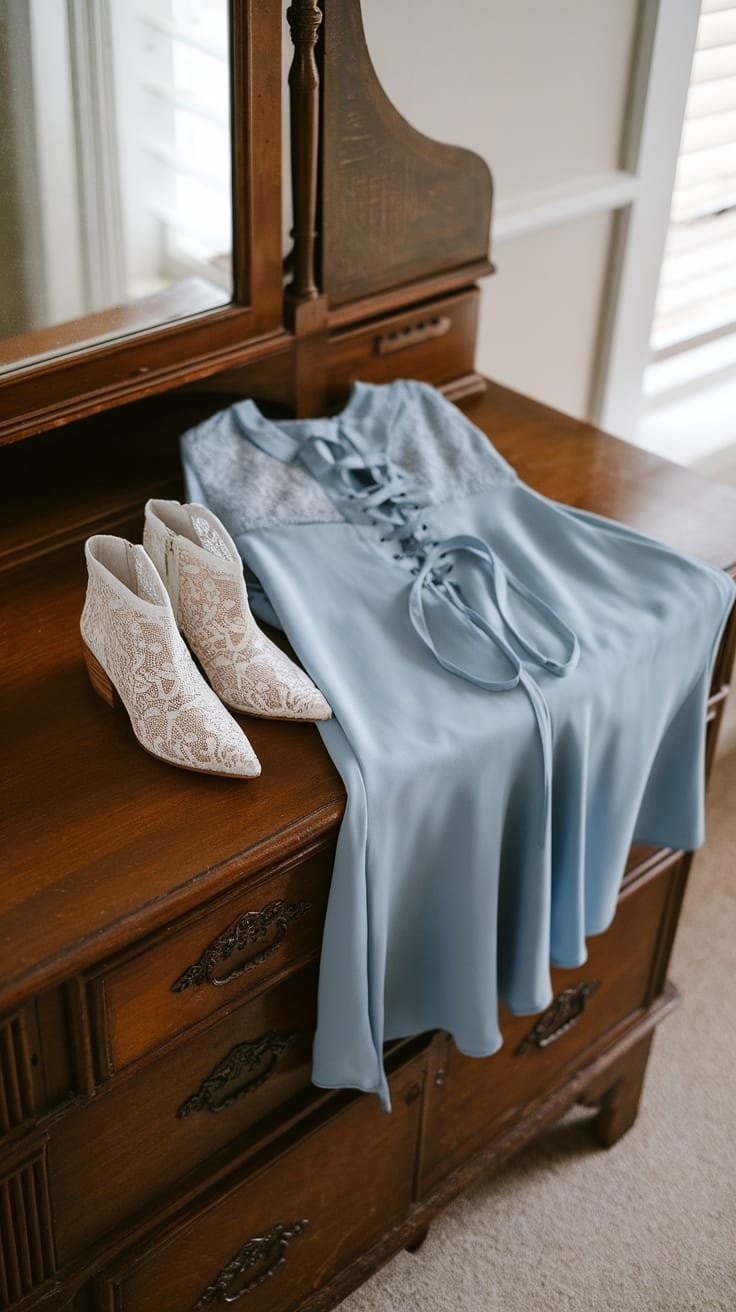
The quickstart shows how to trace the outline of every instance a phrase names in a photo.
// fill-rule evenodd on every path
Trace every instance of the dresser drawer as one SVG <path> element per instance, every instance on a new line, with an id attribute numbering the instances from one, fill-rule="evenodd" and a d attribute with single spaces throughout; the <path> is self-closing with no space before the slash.
<path id="1" fill-rule="evenodd" d="M 622 892 L 613 924 L 605 933 L 588 940 L 589 960 L 577 970 L 552 970 L 554 1002 L 542 1016 L 516 1017 L 502 1010 L 503 1048 L 491 1057 L 479 1059 L 462 1056 L 448 1037 L 441 1038 L 430 1075 L 426 1143 L 423 1157 L 422 1190 L 426 1191 L 491 1137 L 528 1110 L 529 1104 L 562 1082 L 563 1072 L 610 1030 L 649 1001 L 652 991 L 661 985 L 657 975 L 665 963 L 660 950 L 664 941 L 669 948 L 670 908 L 678 905 L 686 873 L 688 857 L 671 855 L 661 864 Z"/>
<path id="2" fill-rule="evenodd" d="M 253 882 L 186 923 L 167 932 L 90 980 L 96 1029 L 98 1063 L 103 1076 L 113 1073 L 179 1032 L 319 953 L 334 855 L 333 844 L 281 866 L 265 878 Z"/>
<path id="3" fill-rule="evenodd" d="M 344 400 L 345 390 L 352 381 L 388 382 L 398 377 L 411 377 L 438 384 L 473 373 L 479 292 L 474 288 L 460 294 L 437 299 L 398 314 L 383 317 L 375 322 L 332 332 L 329 339 L 328 384 L 330 403 Z"/>
<path id="4" fill-rule="evenodd" d="M 134 1074 L 119 1077 L 86 1104 L 69 1112 L 53 1125 L 48 1156 L 59 1259 L 64 1262 L 138 1211 L 153 1205 L 179 1176 L 205 1162 L 234 1139 L 249 1132 L 254 1139 L 315 1090 L 310 1082 L 312 1041 L 315 1028 L 318 966 L 314 963 L 226 1013 L 198 1034 L 171 1047 L 167 1053 Z"/>
<path id="5" fill-rule="evenodd" d="M 425 1059 L 422 1055 L 400 1070 L 391 1082 L 393 1113 L 386 1116 L 373 1095 L 356 1098 L 271 1163 L 224 1190 L 192 1216 L 174 1224 L 100 1281 L 100 1307 L 118 1312 L 201 1312 L 208 1307 L 218 1308 L 247 1295 L 247 1312 L 287 1312 L 313 1290 L 325 1284 L 406 1214 L 412 1200 L 412 1183 L 419 1124 Z"/>

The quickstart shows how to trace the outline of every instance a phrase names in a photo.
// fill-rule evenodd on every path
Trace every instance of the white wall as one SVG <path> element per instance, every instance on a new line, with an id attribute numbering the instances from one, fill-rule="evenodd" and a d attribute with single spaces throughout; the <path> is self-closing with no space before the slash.
<path id="1" fill-rule="evenodd" d="M 615 198 L 617 171 L 622 167 L 626 118 L 637 34 L 638 0 L 457 0 L 452 7 L 442 0 L 362 0 L 369 50 L 386 93 L 409 121 L 430 136 L 474 148 L 491 166 L 496 188 L 494 258 L 499 272 L 483 285 L 479 367 L 490 376 L 581 417 L 589 415 L 598 340 L 611 248 L 613 212 L 605 197 Z"/>

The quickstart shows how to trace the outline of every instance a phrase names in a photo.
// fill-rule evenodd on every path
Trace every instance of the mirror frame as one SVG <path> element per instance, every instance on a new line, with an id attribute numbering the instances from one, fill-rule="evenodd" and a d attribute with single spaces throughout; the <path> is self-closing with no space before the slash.
<path id="1" fill-rule="evenodd" d="M 283 331 L 281 177 L 281 66 L 282 0 L 229 0 L 231 93 L 233 238 L 233 299 L 223 307 L 26 364 L 0 375 L 0 445 L 108 408 L 203 377 L 258 356 L 257 340 L 264 337 L 272 351 L 275 337 Z"/>

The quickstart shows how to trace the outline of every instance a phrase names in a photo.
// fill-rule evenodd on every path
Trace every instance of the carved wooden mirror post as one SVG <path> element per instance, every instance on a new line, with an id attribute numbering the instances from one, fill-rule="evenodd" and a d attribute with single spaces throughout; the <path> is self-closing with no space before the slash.
<path id="1" fill-rule="evenodd" d="M 287 318 L 296 335 L 295 408 L 300 415 L 341 401 L 341 392 L 330 384 L 329 350 L 316 351 L 315 335 L 339 349 L 361 321 L 455 292 L 471 292 L 476 279 L 493 271 L 488 252 L 493 187 L 485 161 L 471 151 L 433 141 L 409 125 L 389 101 L 378 80 L 368 53 L 359 0 L 319 5 L 316 0 L 293 0 L 287 14 L 295 50 L 290 76 L 294 226 L 293 276 L 286 293 Z M 452 319 L 434 311 L 375 339 L 375 354 L 384 356 L 444 335 L 453 328 Z M 465 392 L 483 387 L 473 369 L 475 311 L 463 326 L 468 342 Z M 407 372 L 412 372 L 414 356 L 407 358 Z"/>

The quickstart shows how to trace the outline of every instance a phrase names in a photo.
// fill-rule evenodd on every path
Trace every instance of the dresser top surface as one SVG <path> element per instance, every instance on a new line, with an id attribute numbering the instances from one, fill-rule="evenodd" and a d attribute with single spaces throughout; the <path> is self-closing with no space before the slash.
<path id="1" fill-rule="evenodd" d="M 208 777 L 171 768 L 149 757 L 136 744 L 125 714 L 113 714 L 91 691 L 82 662 L 78 625 L 87 577 L 79 541 L 4 571 L 0 720 L 5 748 L 2 814 L 5 871 L 0 896 L 0 1010 L 26 994 L 94 963 L 249 875 L 333 833 L 345 804 L 342 786 L 313 726 L 243 720 L 264 769 L 259 780 L 245 782 Z M 462 405 L 526 481 L 548 496 L 614 517 L 726 569 L 736 560 L 736 491 L 690 473 L 492 383 L 485 392 Z M 140 511 L 114 529 L 134 534 Z"/>

